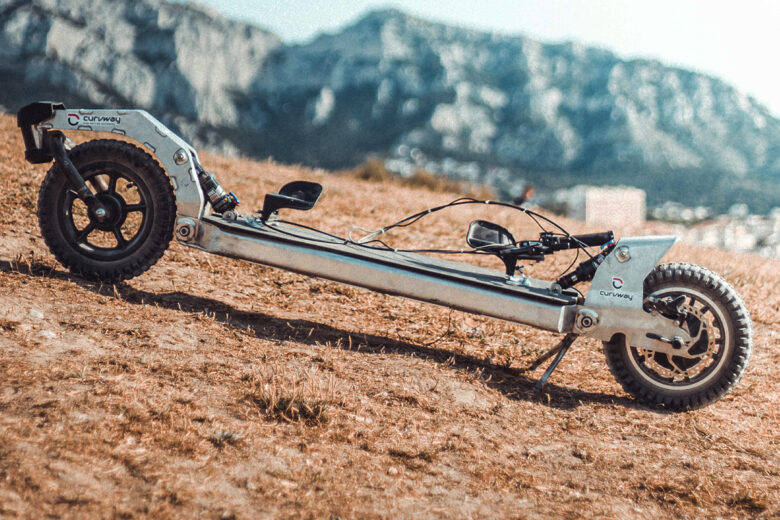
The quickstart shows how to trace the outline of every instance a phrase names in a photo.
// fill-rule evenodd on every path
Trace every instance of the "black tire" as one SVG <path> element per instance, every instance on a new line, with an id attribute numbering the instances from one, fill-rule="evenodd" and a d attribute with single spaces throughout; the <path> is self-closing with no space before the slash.
<path id="1" fill-rule="evenodd" d="M 144 272 L 160 259 L 172 239 L 176 210 L 174 193 L 169 179 L 156 160 L 143 150 L 129 143 L 113 140 L 93 140 L 76 147 L 69 152 L 69 157 L 96 196 L 104 203 L 108 216 L 100 222 L 76 195 L 66 176 L 55 165 L 48 172 L 41 186 L 38 201 L 38 216 L 40 228 L 45 242 L 58 261 L 72 272 L 89 280 L 112 283 L 132 278 Z"/>
<path id="2" fill-rule="evenodd" d="M 651 295 L 663 298 L 685 296 L 684 304 L 689 316 L 682 320 L 682 326 L 699 339 L 688 351 L 694 358 L 655 353 L 627 345 L 624 338 L 603 344 L 610 371 L 626 391 L 644 404 L 676 411 L 699 408 L 719 399 L 734 387 L 745 371 L 752 349 L 752 324 L 744 303 L 733 287 L 720 276 L 703 267 L 684 263 L 660 264 L 645 278 L 644 287 L 645 298 Z"/>

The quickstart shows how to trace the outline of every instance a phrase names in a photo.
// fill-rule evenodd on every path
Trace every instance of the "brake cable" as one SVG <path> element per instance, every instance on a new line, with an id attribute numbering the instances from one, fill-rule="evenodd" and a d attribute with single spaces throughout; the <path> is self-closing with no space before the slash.
<path id="1" fill-rule="evenodd" d="M 454 200 L 447 204 L 433 207 L 408 216 L 394 223 L 374 231 L 368 230 L 359 226 L 353 226 L 347 238 L 332 234 L 319 229 L 295 222 L 283 220 L 276 220 L 278 222 L 308 230 L 328 237 L 330 241 L 300 235 L 278 228 L 274 229 L 280 233 L 300 239 L 322 243 L 337 243 L 348 244 L 374 250 L 410 253 L 457 254 L 485 254 L 482 249 L 491 246 L 481 246 L 476 248 L 455 250 L 449 249 L 409 249 L 393 247 L 376 238 L 395 228 L 410 226 L 430 214 L 452 207 L 469 204 L 484 204 L 505 207 L 519 211 L 527 215 L 545 233 L 550 233 L 539 221 L 540 219 L 558 229 L 561 233 L 552 233 L 556 235 L 563 236 L 578 244 L 576 262 L 580 249 L 593 260 L 593 256 L 587 249 L 587 245 L 583 243 L 556 222 L 545 216 L 522 206 L 504 202 L 487 200 L 480 200 L 468 197 L 463 197 Z M 356 240 L 351 237 L 354 230 L 359 230 L 369 233 Z"/>

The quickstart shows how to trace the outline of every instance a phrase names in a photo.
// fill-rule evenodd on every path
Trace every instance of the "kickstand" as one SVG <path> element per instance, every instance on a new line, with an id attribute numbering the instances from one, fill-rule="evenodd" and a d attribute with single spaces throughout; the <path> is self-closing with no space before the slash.
<path id="1" fill-rule="evenodd" d="M 577 334 L 569 333 L 554 347 L 543 354 L 532 363 L 526 370 L 532 371 L 539 367 L 545 361 L 557 353 L 555 358 L 538 381 L 534 386 L 534 391 L 541 392 L 543 386 L 549 378 L 571 346 L 578 336 Z"/>

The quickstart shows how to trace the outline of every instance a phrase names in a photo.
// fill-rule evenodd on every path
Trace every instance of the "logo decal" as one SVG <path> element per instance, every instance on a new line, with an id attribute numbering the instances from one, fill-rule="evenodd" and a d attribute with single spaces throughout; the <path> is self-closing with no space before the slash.
<path id="1" fill-rule="evenodd" d="M 68 122 L 71 126 L 75 126 L 79 124 L 80 117 L 78 114 L 72 113 L 68 113 Z"/>
<path id="2" fill-rule="evenodd" d="M 624 283 L 622 279 L 617 277 L 613 277 L 612 280 L 612 287 L 615 289 L 620 289 L 622 288 Z"/>
<path id="3" fill-rule="evenodd" d="M 619 292 L 612 291 L 608 291 L 600 290 L 599 295 L 604 297 L 611 298 L 624 299 L 629 301 L 633 301 L 634 296 L 630 294 Z"/>
<path id="4" fill-rule="evenodd" d="M 116 116 L 87 115 L 84 115 L 82 119 L 82 123 L 87 123 L 94 126 L 113 126 L 121 124 L 121 118 Z"/>

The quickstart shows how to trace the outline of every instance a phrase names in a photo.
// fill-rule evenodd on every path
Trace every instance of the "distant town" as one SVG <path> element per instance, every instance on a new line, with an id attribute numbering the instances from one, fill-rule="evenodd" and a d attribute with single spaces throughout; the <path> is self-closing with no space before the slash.
<path id="1" fill-rule="evenodd" d="M 746 204 L 737 204 L 732 206 L 727 214 L 697 220 L 696 216 L 702 214 L 701 208 L 686 208 L 668 203 L 651 211 L 652 218 L 676 223 L 676 232 L 684 241 L 700 245 L 718 247 L 730 250 L 754 253 L 771 258 L 780 259 L 780 207 L 776 207 L 767 215 L 750 215 Z M 694 212 L 694 219 L 686 223 L 686 219 L 692 211 Z"/>
<path id="2" fill-rule="evenodd" d="M 648 211 L 645 206 L 645 194 L 643 190 L 627 187 L 606 187 L 576 186 L 570 189 L 557 191 L 541 200 L 542 205 L 571 217 L 591 223 L 602 223 L 619 222 L 623 225 L 639 225 L 646 219 L 670 223 L 681 240 L 692 244 L 715 247 L 735 251 L 752 253 L 771 258 L 780 259 L 780 207 L 776 207 L 766 215 L 750 214 L 748 204 L 734 204 L 725 215 L 713 215 L 710 209 L 702 206 L 688 207 L 676 202 L 667 202 Z"/>

